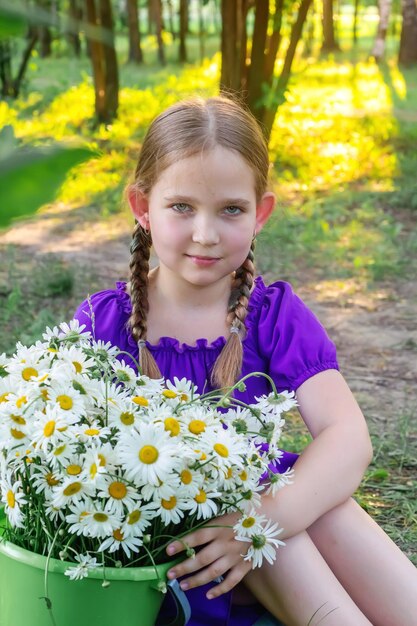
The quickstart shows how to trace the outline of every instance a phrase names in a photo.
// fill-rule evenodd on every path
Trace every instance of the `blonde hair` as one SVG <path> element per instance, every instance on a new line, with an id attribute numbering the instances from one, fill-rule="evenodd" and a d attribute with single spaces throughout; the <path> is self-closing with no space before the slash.
<path id="1" fill-rule="evenodd" d="M 152 122 L 145 137 L 140 153 L 133 183 L 129 188 L 139 190 L 145 195 L 149 194 L 161 173 L 176 161 L 219 146 L 237 152 L 254 171 L 256 199 L 260 200 L 266 190 L 268 181 L 269 161 L 267 145 L 259 125 L 251 113 L 235 100 L 220 96 L 206 99 L 197 98 L 181 101 L 169 107 Z M 220 388 L 232 386 L 240 375 L 243 356 L 242 340 L 246 333 L 245 321 L 247 314 L 247 307 L 254 279 L 254 241 L 245 261 L 235 272 L 228 304 L 227 321 L 231 329 L 230 335 L 215 363 L 211 376 L 213 385 Z M 132 312 L 129 322 L 134 339 L 138 342 L 141 372 L 153 378 L 161 376 L 158 366 L 145 343 L 147 331 L 149 258 L 152 242 L 151 235 L 137 223 L 133 233 L 130 264 Z"/>

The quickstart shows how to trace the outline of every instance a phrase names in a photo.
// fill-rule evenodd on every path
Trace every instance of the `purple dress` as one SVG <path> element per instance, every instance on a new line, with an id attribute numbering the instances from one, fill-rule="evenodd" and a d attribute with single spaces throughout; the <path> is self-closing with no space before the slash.
<path id="1" fill-rule="evenodd" d="M 250 299 L 246 321 L 247 334 L 243 342 L 244 346 L 242 376 L 255 371 L 261 371 L 269 374 L 276 384 L 278 391 L 295 390 L 309 378 L 322 371 L 338 368 L 335 347 L 316 317 L 293 291 L 289 284 L 281 281 L 265 286 L 262 277 L 257 277 Z M 79 306 L 74 317 L 92 331 L 95 339 L 107 341 L 138 358 L 138 348 L 128 328 L 128 322 L 131 311 L 130 297 L 125 289 L 126 283 L 118 282 L 115 289 L 102 291 L 93 295 Z M 200 393 L 212 390 L 209 382 L 211 369 L 226 341 L 223 336 L 210 343 L 205 339 L 199 339 L 194 346 L 179 343 L 176 339 L 162 336 L 157 345 L 147 344 L 164 376 L 168 379 L 185 377 L 196 384 Z M 209 602 L 205 597 L 210 584 L 186 592 L 192 608 L 192 616 L 188 626 L 251 626 L 264 611 L 260 605 L 238 607 L 231 603 L 231 592 Z M 236 397 L 247 403 L 254 401 L 254 397 L 270 392 L 269 382 L 260 376 L 246 380 L 246 391 L 236 393 Z M 298 456 L 286 451 L 276 470 L 282 472 L 293 465 Z M 123 355 L 125 362 L 135 368 L 134 361 Z M 94 312 L 94 331 L 92 327 L 90 304 Z"/>

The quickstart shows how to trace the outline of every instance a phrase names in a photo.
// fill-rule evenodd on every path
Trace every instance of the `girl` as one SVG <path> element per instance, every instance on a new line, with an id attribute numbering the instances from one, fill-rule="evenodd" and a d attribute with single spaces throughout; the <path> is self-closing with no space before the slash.
<path id="1" fill-rule="evenodd" d="M 206 100 L 194 99 L 171 106 L 151 123 L 141 150 L 134 180 L 127 195 L 136 222 L 131 249 L 131 282 L 91 296 L 94 317 L 85 301 L 75 315 L 99 339 L 111 342 L 140 360 L 142 372 L 152 377 L 186 377 L 194 381 L 200 392 L 232 384 L 240 376 L 260 369 L 271 374 L 279 390 L 295 390 L 301 414 L 314 439 L 299 457 L 286 452 L 277 469 L 281 472 L 295 463 L 296 480 L 275 496 L 262 496 L 261 512 L 284 528 L 285 547 L 280 550 L 274 564 L 251 570 L 231 529 L 238 516 L 230 513 L 217 521 L 223 528 L 204 527 L 184 538 L 198 552 L 169 571 L 169 578 L 180 578 L 192 604 L 191 626 L 227 624 L 247 626 L 256 622 L 262 606 L 287 625 L 366 626 L 415 626 L 417 622 L 417 570 L 385 534 L 351 498 L 371 458 L 371 446 L 365 420 L 338 368 L 335 349 L 319 322 L 284 281 L 265 286 L 261 277 L 254 280 L 253 241 L 272 213 L 276 198 L 267 189 L 269 165 L 267 147 L 255 119 L 235 102 L 221 97 Z M 252 378 L 239 397 L 247 402 L 269 390 L 263 378 Z M 149 258 L 151 243 L 159 260 L 158 266 L 149 272 Z M 180 553 L 184 547 L 177 541 L 166 548 L 169 555 Z"/>

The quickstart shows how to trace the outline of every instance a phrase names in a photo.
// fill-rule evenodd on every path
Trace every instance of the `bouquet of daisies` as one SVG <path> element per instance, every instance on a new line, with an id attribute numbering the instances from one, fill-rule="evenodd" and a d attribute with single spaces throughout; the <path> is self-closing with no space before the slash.
<path id="1" fill-rule="evenodd" d="M 233 511 L 241 511 L 241 518 L 234 528 L 236 539 L 250 544 L 246 556 L 256 568 L 264 558 L 271 562 L 281 541 L 277 538 L 281 530 L 256 512 L 261 492 L 277 490 L 291 479 L 290 474 L 274 474 L 267 466 L 280 455 L 278 444 L 283 424 L 282 414 L 296 404 L 292 394 L 275 392 L 257 399 L 257 404 L 244 405 L 233 398 L 234 388 L 244 389 L 244 379 L 227 391 L 199 395 L 194 385 L 186 380 L 153 380 L 138 374 L 124 362 L 117 348 L 92 339 L 76 321 L 46 331 L 41 341 L 28 348 L 19 343 L 12 357 L 0 356 L 0 493 L 6 516 L 5 538 L 33 552 L 75 562 L 66 572 L 72 578 L 82 578 L 92 567 L 150 565 L 167 560 L 165 549 L 168 543 L 183 536 L 212 518 Z"/>

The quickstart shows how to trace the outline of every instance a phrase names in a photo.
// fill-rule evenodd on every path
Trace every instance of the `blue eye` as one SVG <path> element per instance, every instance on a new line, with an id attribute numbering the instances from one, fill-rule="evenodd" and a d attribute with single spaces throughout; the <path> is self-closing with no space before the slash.
<path id="1" fill-rule="evenodd" d="M 240 207 L 234 206 L 229 206 L 225 208 L 224 211 L 227 215 L 234 216 L 239 215 L 242 213 L 242 209 Z"/>
<path id="2" fill-rule="evenodd" d="M 172 205 L 171 205 L 173 210 L 176 212 L 181 214 L 184 213 L 188 212 L 190 210 L 190 206 L 188 204 L 182 203 L 176 203 Z"/>

